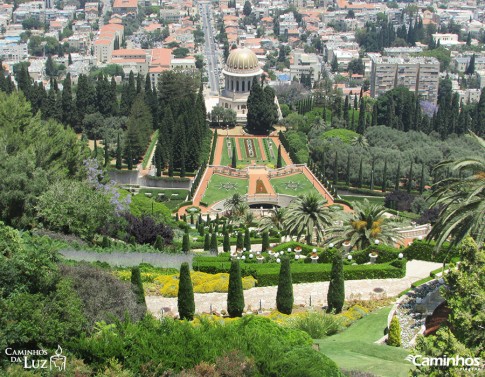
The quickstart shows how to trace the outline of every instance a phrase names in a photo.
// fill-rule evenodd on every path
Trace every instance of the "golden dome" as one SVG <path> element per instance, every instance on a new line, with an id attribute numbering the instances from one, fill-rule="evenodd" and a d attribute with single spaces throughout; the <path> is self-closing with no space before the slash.
<path id="1" fill-rule="evenodd" d="M 241 73 L 257 73 L 261 70 L 259 64 L 258 60 L 255 53 L 249 49 L 245 48 L 238 48 L 231 51 L 226 62 L 225 70 L 228 72 Z"/>

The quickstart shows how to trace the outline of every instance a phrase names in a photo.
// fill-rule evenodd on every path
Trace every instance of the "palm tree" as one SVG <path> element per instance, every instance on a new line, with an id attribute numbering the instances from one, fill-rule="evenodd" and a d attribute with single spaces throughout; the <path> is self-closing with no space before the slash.
<path id="1" fill-rule="evenodd" d="M 299 197 L 290 203 L 290 204 L 287 208 L 283 223 L 289 235 L 296 235 L 298 240 L 299 240 L 302 235 L 305 235 L 307 243 L 311 243 L 312 238 L 315 232 L 318 239 L 322 239 L 325 227 L 331 225 L 332 221 L 332 217 L 328 207 L 325 206 L 326 200 L 314 193 L 310 193 Z"/>
<path id="2" fill-rule="evenodd" d="M 363 149 L 367 149 L 369 146 L 367 138 L 363 135 L 360 135 L 353 137 L 351 141 L 351 145 L 356 147 L 359 146 L 363 148 Z"/>
<path id="3" fill-rule="evenodd" d="M 234 193 L 230 198 L 225 201 L 224 206 L 226 210 L 230 210 L 231 211 L 238 207 L 241 204 L 245 202 L 245 201 L 244 197 L 240 194 L 238 193 Z"/>
<path id="4" fill-rule="evenodd" d="M 248 208 L 248 206 L 243 195 L 236 193 L 233 196 L 226 200 L 224 204 L 225 211 L 225 215 L 230 221 L 238 221 L 246 215 Z"/>
<path id="5" fill-rule="evenodd" d="M 436 240 L 438 249 L 449 238 L 453 246 L 457 245 L 464 237 L 470 234 L 480 246 L 485 241 L 485 159 L 482 155 L 471 158 L 464 158 L 452 161 L 444 161 L 438 164 L 435 169 L 446 168 L 461 175 L 471 173 L 467 178 L 456 177 L 446 178 L 433 185 L 434 193 L 430 196 L 431 207 L 442 206 L 437 220 L 427 238 Z M 485 152 L 485 140 L 470 132 L 472 136 Z"/>
<path id="6" fill-rule="evenodd" d="M 286 212 L 286 208 L 277 208 L 272 211 L 270 216 L 268 217 L 263 217 L 260 222 L 260 230 L 263 231 L 267 231 L 271 228 L 274 228 L 275 230 L 282 231 L 284 230 L 284 220 Z"/>
<path id="7" fill-rule="evenodd" d="M 330 229 L 330 236 L 326 241 L 327 244 L 333 243 L 339 245 L 346 241 L 350 242 L 351 248 L 364 249 L 372 244 L 377 240 L 386 244 L 393 245 L 401 236 L 390 224 L 389 220 L 384 215 L 387 209 L 382 206 L 370 203 L 366 198 L 362 203 L 358 203 L 354 204 L 354 211 L 352 217 L 348 220 L 344 222 L 343 226 L 334 227 Z"/>

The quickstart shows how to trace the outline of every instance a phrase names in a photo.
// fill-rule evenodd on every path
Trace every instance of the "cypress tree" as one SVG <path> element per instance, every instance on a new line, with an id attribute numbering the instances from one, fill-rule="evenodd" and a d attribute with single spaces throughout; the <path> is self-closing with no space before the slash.
<path id="1" fill-rule="evenodd" d="M 223 251 L 225 252 L 229 252 L 230 250 L 230 238 L 228 232 L 224 232 L 223 245 Z"/>
<path id="2" fill-rule="evenodd" d="M 284 256 L 281 261 L 281 264 L 279 276 L 279 280 L 276 299 L 277 309 L 280 312 L 287 315 L 291 314 L 294 300 L 293 293 L 292 279 L 291 272 L 290 261 L 288 257 Z"/>
<path id="3" fill-rule="evenodd" d="M 232 153 L 232 158 L 231 167 L 235 169 L 237 166 L 237 159 L 236 150 L 235 146 L 233 146 Z"/>
<path id="4" fill-rule="evenodd" d="M 97 152 L 98 152 L 96 136 L 94 139 L 94 158 L 97 158 Z"/>
<path id="5" fill-rule="evenodd" d="M 244 249 L 245 247 L 248 252 L 251 248 L 251 244 L 250 233 L 248 228 L 246 228 L 244 236 Z"/>
<path id="6" fill-rule="evenodd" d="M 375 162 L 375 158 L 372 159 L 371 168 L 371 177 L 370 186 L 370 190 L 374 190 L 374 172 Z"/>
<path id="7" fill-rule="evenodd" d="M 210 249 L 211 253 L 217 254 L 218 252 L 217 236 L 216 233 L 212 233 L 210 241 Z"/>
<path id="8" fill-rule="evenodd" d="M 338 153 L 337 151 L 335 152 L 334 167 L 333 171 L 334 169 L 333 185 L 337 185 L 338 181 Z"/>
<path id="9" fill-rule="evenodd" d="M 387 158 L 386 158 L 384 163 L 383 174 L 382 182 L 382 186 L 381 188 L 382 192 L 386 192 L 387 180 Z"/>
<path id="10" fill-rule="evenodd" d="M 268 250 L 270 246 L 269 239 L 269 235 L 268 231 L 264 231 L 262 235 L 262 252 L 264 252 Z"/>
<path id="11" fill-rule="evenodd" d="M 195 313 L 195 303 L 194 298 L 193 287 L 191 279 L 189 267 L 188 263 L 185 262 L 181 265 L 179 278 L 178 301 L 178 306 L 179 316 L 182 320 L 186 319 L 190 321 L 194 319 L 193 318 Z"/>
<path id="12" fill-rule="evenodd" d="M 408 178 L 407 187 L 407 192 L 410 193 L 412 188 L 413 172 L 413 162 L 411 162 L 411 164 Z"/>
<path id="13" fill-rule="evenodd" d="M 162 150 L 161 145 L 158 141 L 156 145 L 155 156 L 155 160 L 156 176 L 160 177 L 162 173 Z"/>
<path id="14" fill-rule="evenodd" d="M 357 133 L 361 134 L 362 136 L 364 133 L 366 128 L 365 105 L 364 100 L 361 100 L 360 102 L 359 117 L 358 122 Z"/>
<path id="15" fill-rule="evenodd" d="M 359 172 L 358 177 L 357 187 L 361 188 L 363 184 L 363 158 L 361 157 L 359 168 Z"/>
<path id="16" fill-rule="evenodd" d="M 424 190 L 425 181 L 423 180 L 425 179 L 424 174 L 424 162 L 422 165 L 420 180 L 419 189 L 420 194 L 422 194 Z"/>
<path id="17" fill-rule="evenodd" d="M 188 253 L 190 250 L 190 243 L 189 234 L 185 233 L 183 237 L 182 247 L 182 251 L 185 253 Z"/>
<path id="18" fill-rule="evenodd" d="M 132 170 L 133 168 L 133 157 L 131 147 L 132 146 L 128 145 L 127 152 L 127 160 L 128 170 Z"/>
<path id="19" fill-rule="evenodd" d="M 348 155 L 346 169 L 346 186 L 350 187 L 350 152 Z"/>
<path id="20" fill-rule="evenodd" d="M 131 270 L 131 283 L 132 289 L 136 296 L 136 300 L 138 304 L 142 305 L 146 308 L 145 296 L 139 267 L 133 267 Z"/>
<path id="21" fill-rule="evenodd" d="M 204 236 L 205 234 L 205 228 L 203 223 L 201 222 L 199 222 L 198 228 L 199 234 L 200 236 Z"/>
<path id="22" fill-rule="evenodd" d="M 109 150 L 109 146 L 107 141 L 105 138 L 104 143 L 104 165 L 105 167 L 109 166 L 110 162 Z"/>
<path id="23" fill-rule="evenodd" d="M 278 146 L 277 162 L 276 166 L 278 169 L 282 167 L 282 160 L 281 149 L 281 145 Z"/>
<path id="24" fill-rule="evenodd" d="M 399 321 L 397 317 L 398 316 L 393 316 L 391 323 L 389 327 L 389 333 L 387 343 L 389 346 L 400 347 L 401 345 L 401 330 Z"/>
<path id="25" fill-rule="evenodd" d="M 328 305 L 327 312 L 335 311 L 336 314 L 340 313 L 344 304 L 345 296 L 344 276 L 343 267 L 343 262 L 340 253 L 335 253 L 333 260 L 330 278 L 330 282 L 327 297 L 327 301 Z"/>
<path id="26" fill-rule="evenodd" d="M 209 251 L 210 249 L 210 235 L 208 232 L 206 235 L 205 233 L 204 244 L 204 251 Z"/>
<path id="27" fill-rule="evenodd" d="M 117 139 L 116 158 L 116 169 L 120 170 L 122 167 L 122 150 L 120 142 L 120 134 L 118 133 Z"/>
<path id="28" fill-rule="evenodd" d="M 399 190 L 400 186 L 400 162 L 399 160 L 397 167 L 396 175 L 395 180 L 395 185 L 394 190 L 397 191 Z"/>
<path id="29" fill-rule="evenodd" d="M 227 310 L 230 317 L 241 317 L 244 309 L 244 298 L 242 282 L 240 267 L 238 259 L 231 261 L 231 266 L 229 274 L 228 296 L 227 303 Z"/>
<path id="30" fill-rule="evenodd" d="M 237 235 L 236 247 L 239 249 L 243 249 L 244 245 L 244 241 L 242 232 L 239 231 Z"/>
<path id="31" fill-rule="evenodd" d="M 371 126 L 377 126 L 378 114 L 378 110 L 377 103 L 378 102 L 374 103 L 373 108 L 372 117 L 372 121 Z"/>

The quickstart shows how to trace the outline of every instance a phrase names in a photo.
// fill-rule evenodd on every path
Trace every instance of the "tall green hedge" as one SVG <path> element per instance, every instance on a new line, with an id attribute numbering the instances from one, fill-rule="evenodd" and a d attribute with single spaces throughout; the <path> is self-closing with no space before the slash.
<path id="1" fill-rule="evenodd" d="M 193 287 L 190 275 L 189 265 L 185 261 L 181 266 L 179 278 L 178 303 L 178 307 L 179 315 L 180 319 L 192 320 L 194 316 L 195 312 L 195 303 L 194 298 Z"/>
<path id="2" fill-rule="evenodd" d="M 133 290 L 135 294 L 137 299 L 137 303 L 145 307 L 146 309 L 146 304 L 144 290 L 142 281 L 141 276 L 140 269 L 137 265 L 137 267 L 133 267 L 131 270 L 131 278 L 132 290 Z"/>
<path id="3" fill-rule="evenodd" d="M 399 322 L 397 316 L 393 316 L 393 317 L 390 324 L 388 338 L 387 343 L 389 346 L 400 347 L 401 345 L 401 330 Z"/>
<path id="4" fill-rule="evenodd" d="M 241 317 L 244 309 L 244 298 L 240 266 L 238 260 L 233 260 L 231 263 L 231 268 L 229 272 L 229 282 L 228 291 L 227 308 L 228 314 L 232 317 Z"/>
<path id="5" fill-rule="evenodd" d="M 335 311 L 335 313 L 340 313 L 344 304 L 345 298 L 345 285 L 343 265 L 342 256 L 336 253 L 333 260 L 329 287 L 327 295 L 328 311 L 329 312 Z"/>
<path id="6" fill-rule="evenodd" d="M 293 294 L 293 287 L 292 282 L 290 262 L 289 258 L 286 256 L 281 259 L 281 266 L 279 276 L 279 281 L 277 291 L 276 302 L 278 311 L 284 314 L 291 314 L 293 306 L 294 299 Z"/>

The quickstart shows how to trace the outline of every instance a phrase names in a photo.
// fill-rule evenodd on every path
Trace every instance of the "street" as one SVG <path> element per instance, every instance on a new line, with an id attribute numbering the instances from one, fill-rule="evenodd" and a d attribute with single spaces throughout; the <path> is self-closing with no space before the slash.
<path id="1" fill-rule="evenodd" d="M 208 86 L 209 86 L 211 95 L 219 95 L 219 74 L 218 47 L 216 41 L 215 43 L 212 19 L 213 18 L 211 4 L 209 3 L 200 3 L 200 11 L 203 27 L 205 41 L 204 50 L 204 55 L 206 62 L 206 67 L 208 74 Z"/>

